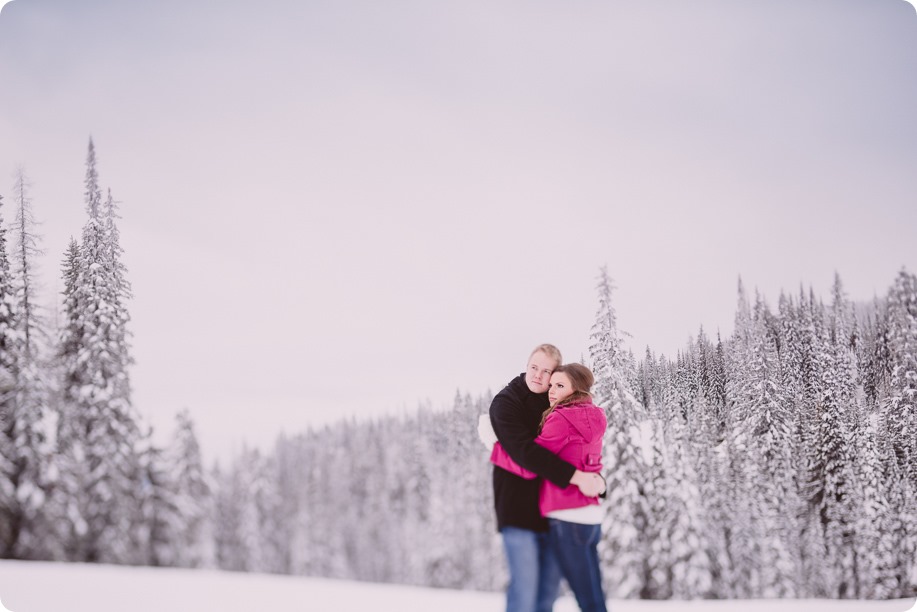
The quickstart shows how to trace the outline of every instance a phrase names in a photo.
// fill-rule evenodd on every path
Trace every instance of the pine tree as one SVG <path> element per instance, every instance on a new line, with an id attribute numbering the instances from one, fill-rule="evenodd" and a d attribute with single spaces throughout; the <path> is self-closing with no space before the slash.
<path id="1" fill-rule="evenodd" d="M 708 442 L 699 437 L 700 431 L 691 427 L 691 422 L 674 419 L 665 430 L 669 480 L 674 494 L 672 507 L 668 509 L 674 520 L 671 524 L 672 544 L 671 588 L 674 599 L 693 599 L 709 597 L 713 589 L 710 532 L 699 485 L 698 454 L 695 447 Z M 698 390 L 695 397 L 704 397 Z"/>
<path id="2" fill-rule="evenodd" d="M 409 552 L 424 548 L 423 542 L 428 541 L 431 530 L 431 524 L 435 522 L 435 506 L 433 500 L 433 493 L 437 477 L 436 466 L 425 459 L 435 455 L 439 426 L 428 408 L 418 410 L 414 426 L 416 434 L 407 438 L 406 443 L 408 454 L 404 466 L 405 470 L 404 487 L 403 491 L 405 516 L 409 522 L 417 527 L 407 532 L 405 545 Z M 409 583 L 426 584 L 428 570 L 428 560 L 417 555 L 409 555 L 408 571 Z"/>
<path id="3" fill-rule="evenodd" d="M 174 546 L 169 554 L 170 565 L 195 568 L 212 567 L 214 563 L 213 538 L 211 521 L 212 511 L 212 486 L 204 466 L 195 426 L 187 409 L 179 412 L 176 417 L 176 429 L 166 456 L 169 474 L 175 479 L 175 499 L 179 520 L 175 528 Z"/>
<path id="4" fill-rule="evenodd" d="M 34 237 L 31 233 L 31 212 L 27 178 L 21 167 L 17 172 L 14 188 L 17 203 L 16 246 L 16 269 L 12 271 L 7 253 L 6 230 L 0 219 L 0 520 L 0 558 L 41 558 L 50 555 L 48 536 L 49 524 L 44 511 L 45 497 L 50 486 L 48 476 L 49 454 L 43 388 L 41 384 L 37 349 L 33 337 L 37 335 L 37 318 L 31 305 L 33 300 L 32 274 L 29 267 L 35 252 Z"/>
<path id="5" fill-rule="evenodd" d="M 725 434 L 727 404 L 726 391 L 727 386 L 725 357 L 723 344 L 718 331 L 716 348 L 711 360 L 711 395 L 710 402 L 713 407 L 711 411 L 715 416 L 716 443 L 722 442 Z"/>
<path id="6" fill-rule="evenodd" d="M 23 361 L 33 370 L 38 370 L 38 345 L 43 339 L 43 322 L 37 306 L 36 293 L 37 259 L 45 253 L 39 248 L 39 236 L 33 231 L 36 224 L 27 192 L 28 181 L 23 170 L 19 168 L 15 185 L 17 205 L 14 223 L 15 247 L 15 275 L 17 279 L 17 302 L 23 346 L 21 350 Z"/>
<path id="7" fill-rule="evenodd" d="M 127 334 L 124 325 L 128 319 L 123 301 L 127 290 L 118 261 L 117 232 L 113 230 L 112 204 L 103 210 L 99 186 L 94 145 L 90 139 L 88 151 L 85 194 L 87 218 L 76 259 L 69 252 L 64 271 L 65 288 L 64 301 L 65 322 L 61 336 L 59 353 L 63 370 L 63 391 L 58 443 L 60 448 L 65 540 L 69 558 L 82 561 L 122 561 L 129 557 L 130 501 L 136 486 L 131 466 L 137 465 L 136 452 L 139 429 L 130 401 L 127 369 L 131 362 L 126 342 Z"/>
<path id="8" fill-rule="evenodd" d="M 824 358 L 824 338 L 823 313 L 810 288 L 808 297 L 801 287 L 799 305 L 795 312 L 795 326 L 796 336 L 788 338 L 788 367 L 793 367 L 796 393 L 796 408 L 795 457 L 797 489 L 804 505 L 799 522 L 799 540 L 801 544 L 801 587 L 805 595 L 811 597 L 834 597 L 834 581 L 831 577 L 830 560 L 826 552 L 826 530 L 820 506 L 822 484 L 821 469 L 823 458 L 819 454 L 821 439 L 819 433 L 825 429 L 822 417 L 824 411 L 822 402 L 825 383 L 823 373 L 829 365 Z"/>
<path id="9" fill-rule="evenodd" d="M 135 485 L 134 493 L 130 498 L 130 516 L 129 542 L 123 555 L 130 563 L 153 566 L 176 566 L 175 552 L 179 545 L 179 531 L 182 526 L 175 475 L 171 470 L 164 451 L 152 442 L 152 430 L 148 429 L 138 441 L 130 476 Z"/>
<path id="10" fill-rule="evenodd" d="M 792 435 L 795 425 L 787 400 L 780 385 L 781 376 L 776 343 L 768 328 L 769 313 L 763 301 L 759 297 L 756 302 L 750 349 L 744 375 L 747 376 L 742 399 L 747 406 L 748 417 L 743 426 L 749 438 L 751 458 L 748 475 L 754 484 L 754 519 L 758 535 L 762 576 L 762 596 L 767 597 L 795 597 L 798 590 L 794 582 L 798 574 L 798 564 L 793 551 L 793 524 L 790 520 L 797 512 L 796 492 L 792 476 Z"/>
<path id="11" fill-rule="evenodd" d="M 108 267 L 107 274 L 110 284 L 110 297 L 112 305 L 111 346 L 116 352 L 117 375 L 113 378 L 114 396 L 121 402 L 130 406 L 131 388 L 128 368 L 133 364 L 129 341 L 130 336 L 128 328 L 130 316 L 125 304 L 132 298 L 131 286 L 127 278 L 127 270 L 121 260 L 123 249 L 120 244 L 120 233 L 117 225 L 118 213 L 118 206 L 109 188 L 102 216 L 104 232 L 103 265 Z"/>
<path id="12" fill-rule="evenodd" d="M 863 307 L 868 309 L 861 325 L 857 354 L 858 362 L 858 369 L 860 373 L 866 403 L 873 407 L 878 405 L 878 396 L 880 389 L 880 378 L 878 352 L 880 333 L 881 309 L 876 298 L 871 305 Z"/>
<path id="13" fill-rule="evenodd" d="M 245 489 L 238 472 L 238 461 L 224 471 L 217 466 L 211 479 L 217 484 L 214 502 L 214 545 L 217 567 L 225 570 L 244 571 L 249 568 L 249 552 L 245 546 L 245 539 L 242 535 L 243 525 L 243 506 L 249 506 L 249 493 Z"/>
<path id="14" fill-rule="evenodd" d="M 18 374 L 17 348 L 20 329 L 16 310 L 15 293 L 7 252 L 6 230 L 0 217 L 0 558 L 17 558 L 19 551 L 21 538 L 26 529 L 27 513 L 20 503 L 19 492 L 23 477 L 23 462 L 20 457 L 23 426 L 29 427 L 23 420 L 16 401 L 16 393 Z"/>
<path id="15" fill-rule="evenodd" d="M 674 519 L 674 510 L 672 500 L 672 485 L 668 481 L 662 447 L 661 433 L 654 427 L 652 442 L 653 459 L 649 466 L 649 471 L 644 488 L 645 495 L 649 511 L 645 534 L 648 544 L 647 556 L 645 562 L 646 581 L 639 595 L 643 599 L 670 599 L 672 595 L 673 536 L 671 523 Z"/>
<path id="16" fill-rule="evenodd" d="M 640 444 L 642 438 L 639 423 L 644 417 L 644 412 L 627 386 L 621 339 L 611 298 L 613 284 L 604 267 L 600 273 L 598 285 L 599 305 L 591 336 L 590 354 L 595 377 L 594 394 L 597 404 L 605 408 L 608 419 L 608 430 L 604 440 L 603 458 L 607 487 L 607 513 L 603 525 L 603 537 L 600 550 L 605 568 L 604 578 L 609 596 L 619 598 L 634 597 L 642 591 L 646 582 L 646 561 L 648 544 L 645 539 L 649 510 L 644 490 L 648 472 Z"/>
<path id="17" fill-rule="evenodd" d="M 251 483 L 248 488 L 252 497 L 254 508 L 252 532 L 254 539 L 249 549 L 257 552 L 249 569 L 253 571 L 272 573 L 284 573 L 288 570 L 291 553 L 285 513 L 290 509 L 286 498 L 287 493 L 295 495 L 295 491 L 283 491 L 281 487 L 290 484 L 288 472 L 279 470 L 279 457 L 275 451 L 252 464 L 257 468 L 250 471 Z"/>
<path id="18" fill-rule="evenodd" d="M 851 409 L 848 396 L 849 380 L 841 373 L 844 348 L 834 345 L 827 334 L 819 333 L 816 338 L 818 345 L 818 360 L 822 368 L 822 393 L 817 406 L 818 421 L 814 434 L 815 460 L 810 469 L 809 497 L 825 528 L 825 557 L 828 573 L 825 581 L 830 597 L 855 597 L 852 551 L 848 544 L 852 536 L 853 499 L 856 487 L 851 450 L 851 435 L 846 412 Z"/>
<path id="19" fill-rule="evenodd" d="M 704 530 L 701 536 L 707 543 L 705 551 L 697 550 L 709 556 L 709 596 L 718 599 L 730 597 L 729 579 L 733 570 L 729 556 L 727 533 L 732 519 L 727 510 L 729 506 L 727 480 L 724 473 L 722 428 L 719 418 L 707 405 L 703 394 L 699 394 L 695 400 L 696 404 L 694 411 L 696 418 L 689 423 L 688 436 L 693 443 L 689 445 L 695 468 L 694 482 L 698 490 L 700 508 L 698 513 L 704 523 Z"/>
<path id="20" fill-rule="evenodd" d="M 734 333 L 728 344 L 725 357 L 726 385 L 726 416 L 722 448 L 724 473 L 727 491 L 727 522 L 724 536 L 729 557 L 729 572 L 724 576 L 725 588 L 731 598 L 747 598 L 760 596 L 762 589 L 761 562 L 758 546 L 758 529 L 755 504 L 756 494 L 755 488 L 754 443 L 747 424 L 754 409 L 748 395 L 754 397 L 752 380 L 754 329 L 751 310 L 741 279 L 738 285 L 738 298 Z"/>
<path id="21" fill-rule="evenodd" d="M 857 452 L 856 475 L 859 485 L 856 500 L 856 510 L 853 542 L 856 564 L 857 595 L 861 598 L 872 599 L 887 599 L 897 595 L 897 583 L 894 571 L 897 562 L 890 504 L 888 500 L 886 487 L 883 481 L 884 471 L 882 446 L 877 425 L 878 415 L 870 415 L 863 419 L 857 430 L 855 448 Z"/>
<path id="22" fill-rule="evenodd" d="M 901 270 L 888 294 L 887 305 L 889 365 L 890 369 L 888 397 L 884 400 L 883 407 L 890 430 L 894 452 L 904 475 L 910 479 L 912 488 L 917 489 L 917 276 Z"/>

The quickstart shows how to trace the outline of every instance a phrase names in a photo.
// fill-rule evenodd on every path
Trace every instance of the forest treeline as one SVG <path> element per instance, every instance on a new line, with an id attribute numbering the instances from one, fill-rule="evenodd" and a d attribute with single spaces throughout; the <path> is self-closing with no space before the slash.
<path id="1" fill-rule="evenodd" d="M 33 292 L 38 245 L 24 171 L 18 171 L 12 201 L 14 220 L 0 223 L 0 557 L 183 567 L 204 567 L 496 591 L 505 585 L 506 572 L 494 521 L 488 455 L 476 437 L 476 420 L 488 408 L 492 396 L 457 393 L 450 409 L 421 406 L 412 414 L 345 421 L 279 439 L 269 452 L 246 448 L 226 464 L 205 469 L 191 416 L 181 411 L 168 444 L 158 447 L 130 399 L 129 281 L 122 264 L 116 200 L 100 190 L 92 141 L 86 161 L 86 221 L 79 241 L 71 241 L 62 259 L 63 290 L 57 321 L 42 317 Z M 702 330 L 673 357 L 647 351 L 638 359 L 624 347 L 614 311 L 612 283 L 605 269 L 599 273 L 597 311 L 587 363 L 596 372 L 595 401 L 606 410 L 605 473 L 609 487 L 600 549 L 607 592 L 614 598 L 889 598 L 917 596 L 917 277 L 902 268 L 885 295 L 865 304 L 850 301 L 838 276 L 826 301 L 811 290 L 779 295 L 775 306 L 739 285 L 733 334 L 711 338 Z"/>

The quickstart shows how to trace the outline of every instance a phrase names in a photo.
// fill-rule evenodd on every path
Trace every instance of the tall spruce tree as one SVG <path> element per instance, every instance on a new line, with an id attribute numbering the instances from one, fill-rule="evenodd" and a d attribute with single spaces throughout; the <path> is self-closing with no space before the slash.
<path id="1" fill-rule="evenodd" d="M 14 558 L 18 556 L 21 539 L 26 530 L 27 512 L 20 502 L 20 490 L 24 482 L 23 458 L 21 456 L 24 430 L 29 425 L 18 408 L 16 397 L 19 365 L 17 351 L 20 330 L 15 300 L 15 291 L 7 251 L 6 229 L 0 216 L 0 558 Z M 0 208 L 2 208 L 2 196 L 0 196 Z"/>
<path id="2" fill-rule="evenodd" d="M 674 520 L 673 488 L 666 470 L 660 420 L 655 422 L 651 438 L 653 458 L 648 467 L 648 474 L 643 488 L 649 512 L 645 535 L 647 542 L 647 551 L 645 562 L 646 579 L 640 594 L 641 599 L 670 599 L 672 595 L 672 576 L 674 535 L 671 524 Z"/>
<path id="3" fill-rule="evenodd" d="M 723 449 L 724 472 L 727 490 L 727 513 L 729 517 L 725 535 L 729 558 L 726 590 L 731 598 L 747 598 L 759 596 L 762 582 L 755 510 L 753 442 L 747 424 L 752 408 L 747 396 L 754 385 L 750 382 L 753 359 L 754 329 L 751 308 L 741 278 L 738 283 L 738 293 L 734 332 L 728 343 L 725 362 L 726 376 L 726 412 Z"/>
<path id="4" fill-rule="evenodd" d="M 904 475 L 910 479 L 912 488 L 917 490 L 917 276 L 901 270 L 888 294 L 887 305 L 889 368 L 888 395 L 884 403 L 884 409 L 889 426 L 894 451 Z"/>
<path id="5" fill-rule="evenodd" d="M 699 455 L 696 447 L 704 443 L 700 439 L 700 431 L 691 427 L 691 421 L 673 419 L 664 430 L 667 449 L 666 455 L 668 480 L 671 488 L 671 505 L 667 510 L 672 519 L 669 524 L 672 539 L 671 552 L 671 578 L 670 582 L 673 599 L 696 599 L 710 597 L 712 590 L 711 532 L 702 500 L 698 473 Z M 704 394 L 697 392 L 694 397 L 702 398 Z M 693 408 L 702 404 L 694 404 Z"/>
<path id="6" fill-rule="evenodd" d="M 0 219 L 0 430 L 0 512 L 5 520 L 0 522 L 0 556 L 15 558 L 45 558 L 52 553 L 44 504 L 49 486 L 49 455 L 45 402 L 36 339 L 39 330 L 35 313 L 31 265 L 37 250 L 35 246 L 36 237 L 32 234 L 31 203 L 28 193 L 29 183 L 22 167 L 17 172 L 14 187 L 17 223 L 13 226 L 16 243 L 13 271 L 7 253 L 6 229 Z"/>
<path id="7" fill-rule="evenodd" d="M 855 557 L 856 592 L 858 597 L 869 599 L 889 599 L 897 594 L 895 568 L 897 564 L 895 537 L 888 494 L 883 478 L 883 446 L 877 425 L 879 414 L 865 415 L 856 431 L 855 446 L 858 489 L 857 493 L 854 532 L 852 544 Z"/>
<path id="8" fill-rule="evenodd" d="M 770 313 L 759 296 L 756 301 L 749 358 L 744 373 L 746 380 L 742 398 L 748 407 L 748 417 L 742 425 L 746 429 L 751 457 L 748 475 L 754 485 L 754 518 L 760 551 L 762 596 L 770 598 L 779 597 L 796 597 L 798 590 L 795 581 L 798 575 L 798 563 L 794 549 L 793 523 L 788 519 L 799 512 L 792 468 L 794 419 L 781 385 L 781 374 L 776 343 L 768 328 Z"/>
<path id="9" fill-rule="evenodd" d="M 602 542 L 600 551 L 605 567 L 606 592 L 612 597 L 625 598 L 639 596 L 647 583 L 647 571 L 648 543 L 645 538 L 650 514 L 645 491 L 649 470 L 641 447 L 642 435 L 640 423 L 646 419 L 644 411 L 625 382 L 627 378 L 621 335 L 618 329 L 616 313 L 612 301 L 612 282 L 605 268 L 601 268 L 597 290 L 599 305 L 592 331 L 590 351 L 595 377 L 594 394 L 597 404 L 604 408 L 608 417 L 608 430 L 604 439 L 603 459 L 608 492 Z"/>
<path id="10" fill-rule="evenodd" d="M 175 503 L 177 510 L 177 525 L 173 526 L 173 547 L 169 553 L 170 564 L 181 567 L 212 567 L 214 563 L 212 515 L 212 484 L 205 469 L 195 425 L 187 409 L 179 412 L 176 417 L 176 429 L 167 453 L 166 463 L 175 483 Z"/>
<path id="11" fill-rule="evenodd" d="M 813 432 L 814 462 L 810 465 L 808 487 L 809 501 L 824 527 L 825 573 L 823 580 L 829 597 L 855 597 L 854 559 L 849 543 L 852 537 L 853 503 L 856 488 L 852 449 L 852 437 L 847 414 L 853 408 L 849 401 L 849 384 L 844 365 L 848 349 L 833 342 L 825 320 L 825 309 L 820 303 L 815 311 L 815 332 L 813 336 L 816 360 L 819 365 L 821 391 L 815 407 L 816 419 Z"/>
<path id="12" fill-rule="evenodd" d="M 129 543 L 125 562 L 138 565 L 161 566 L 175 565 L 174 552 L 178 545 L 178 529 L 181 519 L 176 500 L 175 474 L 171 471 L 163 450 L 152 442 L 152 429 L 148 429 L 136 443 L 130 475 L 131 480 L 137 484 L 129 500 Z"/>
<path id="13" fill-rule="evenodd" d="M 43 319 L 39 311 L 37 296 L 37 259 L 44 254 L 39 245 L 39 237 L 34 228 L 37 224 L 32 210 L 31 199 L 28 195 L 28 180 L 23 169 L 17 171 L 15 190 L 16 194 L 16 213 L 13 226 L 15 241 L 14 269 L 17 282 L 17 304 L 23 345 L 21 350 L 24 367 L 28 366 L 34 376 L 40 365 L 38 351 L 41 344 L 47 339 L 43 337 L 44 328 Z M 42 390 L 35 388 L 39 396 L 43 395 Z"/>
<path id="14" fill-rule="evenodd" d="M 128 291 L 119 258 L 120 254 L 111 198 L 104 208 L 99 185 L 94 144 L 90 139 L 86 163 L 85 196 L 87 218 L 76 259 L 69 253 L 65 264 L 64 325 L 61 336 L 59 354 L 62 361 L 63 390 L 58 443 L 62 457 L 61 492 L 64 497 L 64 538 L 68 555 L 73 560 L 119 562 L 132 558 L 129 536 L 132 500 L 139 485 L 136 454 L 139 429 L 129 396 L 128 367 L 131 363 L 125 326 L 128 319 L 125 302 Z"/>

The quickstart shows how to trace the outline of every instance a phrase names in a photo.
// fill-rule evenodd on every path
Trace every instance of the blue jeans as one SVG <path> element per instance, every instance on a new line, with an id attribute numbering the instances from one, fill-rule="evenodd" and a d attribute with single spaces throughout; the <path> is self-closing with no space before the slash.
<path id="1" fill-rule="evenodd" d="M 560 569 L 550 547 L 548 533 L 512 527 L 504 527 L 501 531 L 503 544 L 509 568 L 510 580 L 507 590 L 506 612 L 551 612 L 559 590 L 561 576 Z"/>
<path id="2" fill-rule="evenodd" d="M 603 591 L 597 546 L 600 538 L 600 525 L 586 525 L 553 519 L 549 519 L 550 530 L 549 534 L 551 546 L 560 565 L 564 576 L 573 593 L 582 612 L 606 612 L 606 603 Z"/>

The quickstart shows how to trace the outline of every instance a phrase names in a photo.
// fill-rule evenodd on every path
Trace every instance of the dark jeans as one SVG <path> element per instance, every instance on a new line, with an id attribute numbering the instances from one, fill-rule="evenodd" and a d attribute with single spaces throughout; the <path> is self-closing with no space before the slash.
<path id="1" fill-rule="evenodd" d="M 597 547 L 601 532 L 600 525 L 586 525 L 553 519 L 549 519 L 550 527 L 550 543 L 565 578 L 574 594 L 582 612 L 607 612 L 602 583 Z"/>
<path id="2" fill-rule="evenodd" d="M 551 612 L 559 590 L 561 576 L 559 567 L 550 546 L 548 533 L 512 527 L 504 527 L 501 531 L 504 548 L 509 566 L 510 582 L 507 591 L 506 612 Z"/>

